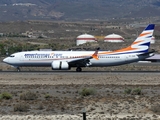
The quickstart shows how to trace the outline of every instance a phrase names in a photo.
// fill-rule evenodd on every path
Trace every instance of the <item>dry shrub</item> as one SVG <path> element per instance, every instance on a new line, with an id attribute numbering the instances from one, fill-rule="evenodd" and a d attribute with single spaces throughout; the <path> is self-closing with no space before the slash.
<path id="1" fill-rule="evenodd" d="M 160 104 L 154 104 L 156 105 L 152 105 L 150 109 L 151 109 L 151 111 L 157 114 L 160 114 Z"/>
<path id="2" fill-rule="evenodd" d="M 25 112 L 29 111 L 30 107 L 28 104 L 24 103 L 18 103 L 20 104 L 16 104 L 14 107 L 14 112 L 18 112 L 16 111 L 21 112 Z"/>
<path id="3" fill-rule="evenodd" d="M 38 108 L 36 109 L 40 110 L 43 110 L 44 108 L 43 104 L 39 104 Z"/>
<path id="4" fill-rule="evenodd" d="M 26 92 L 21 94 L 20 97 L 21 100 L 34 100 L 38 98 L 36 94 L 37 93 L 30 92 L 32 91 L 28 91 Z"/>

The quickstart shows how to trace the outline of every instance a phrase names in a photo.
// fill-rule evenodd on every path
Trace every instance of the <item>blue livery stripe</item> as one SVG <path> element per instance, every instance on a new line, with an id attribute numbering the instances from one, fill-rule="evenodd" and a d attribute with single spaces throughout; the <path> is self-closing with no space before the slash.
<path id="1" fill-rule="evenodd" d="M 134 53 L 144 53 L 148 52 L 148 48 L 147 50 L 138 51 L 132 52 L 127 52 L 121 53 L 109 54 L 106 56 L 117 55 L 127 54 Z M 104 55 L 106 55 L 105 53 Z M 100 56 L 101 56 L 101 55 L 100 54 Z M 103 56 L 103 55 L 102 54 L 102 56 Z"/>
<path id="2" fill-rule="evenodd" d="M 152 38 L 152 36 L 147 36 L 149 37 L 145 37 L 148 38 Z"/>
<path id="3" fill-rule="evenodd" d="M 138 46 L 150 46 L 150 42 L 146 42 L 148 43 L 141 44 Z"/>

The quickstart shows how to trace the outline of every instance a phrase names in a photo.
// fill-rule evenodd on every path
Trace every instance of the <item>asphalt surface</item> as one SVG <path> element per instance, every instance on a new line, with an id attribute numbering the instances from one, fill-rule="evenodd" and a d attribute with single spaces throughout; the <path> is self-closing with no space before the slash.
<path id="1" fill-rule="evenodd" d="M 61 74 L 59 73 L 64 74 L 83 74 L 81 75 L 86 74 L 108 74 L 106 73 L 112 74 L 110 73 L 117 74 L 142 74 L 147 73 L 145 74 L 149 73 L 154 74 L 159 74 L 160 72 L 160 71 L 84 71 L 80 72 L 72 71 L 19 71 L 21 72 L 14 71 L 0 71 L 0 74 L 8 73 L 13 74 L 29 74 L 27 73 L 34 74 Z"/>
<path id="2" fill-rule="evenodd" d="M 40 71 L 36 70 L 30 71 L 32 70 L 27 71 L 29 70 L 21 70 L 20 72 L 13 70 L 4 70 L 0 71 L 0 74 L 7 73 L 12 73 L 10 74 L 14 73 L 18 74 L 25 73 L 23 74 L 28 73 L 32 73 L 37 74 L 41 73 L 48 74 L 58 74 L 56 73 L 60 74 L 59 73 L 65 74 L 63 73 L 72 74 L 99 74 L 114 73 L 112 74 L 118 73 L 122 73 L 122 74 L 126 73 L 130 74 L 131 73 L 135 74 L 140 73 L 150 73 L 154 74 L 156 73 L 160 73 L 160 69 L 158 70 L 149 70 L 151 69 L 145 70 L 128 70 L 130 71 L 126 70 L 99 70 L 101 71 L 93 70 L 87 70 L 84 68 L 82 68 L 82 72 L 77 72 L 74 70 L 53 70 L 47 71 L 49 70 L 45 71 L 46 70 L 42 71 L 42 70 Z M 129 65 L 142 66 L 142 67 L 149 66 L 160 66 L 160 62 L 148 63 L 150 62 L 142 62 L 138 63 L 132 63 Z M 6 65 L 5 63 L 1 62 L 0 63 L 1 66 Z"/>

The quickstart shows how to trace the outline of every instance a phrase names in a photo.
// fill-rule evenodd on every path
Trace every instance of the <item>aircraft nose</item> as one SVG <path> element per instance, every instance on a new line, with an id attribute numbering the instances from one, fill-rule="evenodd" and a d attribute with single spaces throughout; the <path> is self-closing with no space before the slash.
<path id="1" fill-rule="evenodd" d="M 6 58 L 4 59 L 3 60 L 4 63 L 8 63 L 8 58 Z"/>

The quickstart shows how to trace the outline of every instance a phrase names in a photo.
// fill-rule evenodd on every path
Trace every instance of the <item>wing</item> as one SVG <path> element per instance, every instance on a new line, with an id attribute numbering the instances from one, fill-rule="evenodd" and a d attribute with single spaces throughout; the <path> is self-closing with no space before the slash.
<path id="1" fill-rule="evenodd" d="M 83 67 L 90 66 L 91 65 L 90 60 L 90 59 L 94 58 L 94 59 L 98 60 L 98 59 L 97 55 L 100 48 L 97 48 L 95 52 L 94 52 L 92 56 L 89 56 L 81 58 L 77 58 L 74 60 L 68 62 L 69 65 L 73 67 L 78 67 L 76 66 Z"/>

